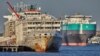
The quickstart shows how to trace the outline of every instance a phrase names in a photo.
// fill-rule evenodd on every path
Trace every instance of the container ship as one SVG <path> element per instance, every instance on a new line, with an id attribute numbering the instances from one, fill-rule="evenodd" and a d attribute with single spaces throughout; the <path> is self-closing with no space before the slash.
<path id="1" fill-rule="evenodd" d="M 4 36 L 5 37 L 1 39 L 4 41 L 0 41 L 0 47 L 3 46 L 3 47 L 6 46 L 10 47 L 10 46 L 14 47 L 15 46 L 21 47 L 25 46 L 24 47 L 28 47 L 28 49 L 31 49 L 37 52 L 55 51 L 59 51 L 60 45 L 61 45 L 62 37 L 61 30 L 60 32 L 61 26 L 60 28 L 61 24 L 61 20 L 58 19 L 51 15 L 44 13 L 41 12 L 41 8 L 39 6 L 38 8 L 34 5 L 29 5 L 25 4 L 22 2 L 21 2 L 15 6 L 12 6 L 8 1 L 7 4 L 9 7 L 8 9 L 11 14 L 12 15 L 6 15 L 3 17 L 7 19 L 8 20 L 4 23 L 5 25 L 5 29 Z M 17 49 L 20 50 L 20 49 L 23 50 L 23 48 L 21 48 Z M 8 50 L 7 47 L 6 49 Z M 2 39 L 6 39 L 4 40 Z M 24 48 L 25 49 L 27 48 Z"/>
<path id="2" fill-rule="evenodd" d="M 63 33 L 66 44 L 66 45 L 73 46 L 86 46 L 88 42 L 88 39 L 93 37 L 96 33 L 96 22 L 94 22 L 91 20 L 91 16 L 86 16 L 78 14 L 74 14 L 76 15 L 66 16 L 66 18 L 68 22 L 67 23 L 63 23 L 62 26 L 62 33 Z"/>

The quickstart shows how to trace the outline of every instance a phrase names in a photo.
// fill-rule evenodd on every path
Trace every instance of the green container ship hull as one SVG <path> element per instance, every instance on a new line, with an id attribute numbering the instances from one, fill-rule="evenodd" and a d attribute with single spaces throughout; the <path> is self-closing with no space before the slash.
<path id="1" fill-rule="evenodd" d="M 90 38 L 95 35 L 96 31 L 96 24 L 63 24 L 62 29 L 65 41 L 67 45 L 74 45 L 72 46 L 76 45 L 74 46 L 79 45 L 86 45 L 87 43 L 88 38 Z"/>

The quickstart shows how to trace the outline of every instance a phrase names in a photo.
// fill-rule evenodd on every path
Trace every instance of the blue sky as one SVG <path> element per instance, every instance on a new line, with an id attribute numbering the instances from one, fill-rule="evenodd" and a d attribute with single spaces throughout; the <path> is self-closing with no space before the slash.
<path id="1" fill-rule="evenodd" d="M 97 23 L 97 29 L 100 30 L 100 24 L 99 26 L 100 22 L 99 23 L 100 19 L 100 0 L 22 0 L 24 3 L 31 4 L 38 4 L 36 5 L 41 7 L 43 12 L 47 12 L 47 13 L 52 15 L 58 18 L 60 17 L 64 17 L 64 15 L 70 15 L 74 14 L 78 12 L 84 15 L 91 15 L 92 16 L 92 20 L 96 21 Z M 12 5 L 16 5 L 15 4 L 20 2 L 21 0 L 0 0 L 0 32 L 4 32 L 4 22 L 7 20 L 2 17 L 5 15 L 10 14 L 7 9 L 8 7 L 6 3 L 6 1 L 9 1 Z"/>

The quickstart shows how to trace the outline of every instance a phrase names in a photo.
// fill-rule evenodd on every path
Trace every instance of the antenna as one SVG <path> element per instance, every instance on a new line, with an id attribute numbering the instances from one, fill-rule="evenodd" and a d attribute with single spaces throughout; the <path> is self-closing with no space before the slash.
<path id="1" fill-rule="evenodd" d="M 38 10 L 41 11 L 41 7 L 38 7 Z"/>

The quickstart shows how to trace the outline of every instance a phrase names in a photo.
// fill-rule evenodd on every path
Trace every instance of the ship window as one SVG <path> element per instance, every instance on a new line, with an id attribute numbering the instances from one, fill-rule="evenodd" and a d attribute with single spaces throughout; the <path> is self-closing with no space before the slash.
<path id="1" fill-rule="evenodd" d="M 54 29 L 55 29 L 55 27 L 51 28 Z"/>
<path id="2" fill-rule="evenodd" d="M 43 29 L 43 27 L 39 27 L 36 29 Z"/>
<path id="3" fill-rule="evenodd" d="M 48 35 L 46 33 L 43 35 Z"/>
<path id="4" fill-rule="evenodd" d="M 43 27 L 28 27 L 28 29 L 43 29 Z"/>
<path id="5" fill-rule="evenodd" d="M 47 29 L 51 29 L 51 27 L 44 27 Z"/>
<path id="6" fill-rule="evenodd" d="M 60 24 L 60 22 L 55 22 L 55 24 Z"/>
<path id="7" fill-rule="evenodd" d="M 28 22 L 28 24 L 41 24 L 41 22 Z"/>
<path id="8" fill-rule="evenodd" d="M 33 22 L 33 24 L 41 24 L 41 22 Z"/>
<path id="9" fill-rule="evenodd" d="M 41 24 L 41 22 L 36 22 L 37 24 Z"/>
<path id="10" fill-rule="evenodd" d="M 28 24 L 32 24 L 32 22 L 28 22 Z"/>
<path id="11" fill-rule="evenodd" d="M 40 15 L 40 13 L 35 13 L 32 15 Z"/>
<path id="12" fill-rule="evenodd" d="M 28 29 L 32 29 L 32 27 L 28 27 Z"/>
<path id="13" fill-rule="evenodd" d="M 60 22 L 46 22 L 46 24 L 60 24 Z"/>
<path id="14" fill-rule="evenodd" d="M 52 22 L 44 22 L 47 24 L 52 24 Z"/>
<path id="15" fill-rule="evenodd" d="M 55 29 L 58 29 L 60 27 L 55 27 Z"/>
<path id="16" fill-rule="evenodd" d="M 43 29 L 43 27 L 40 27 L 40 29 Z"/>
<path id="17" fill-rule="evenodd" d="M 61 27 L 52 27 L 52 29 L 59 29 Z"/>
<path id="18" fill-rule="evenodd" d="M 42 13 L 23 13 L 26 15 L 40 15 Z"/>
<path id="19" fill-rule="evenodd" d="M 32 23 L 35 24 L 35 22 Z"/>

